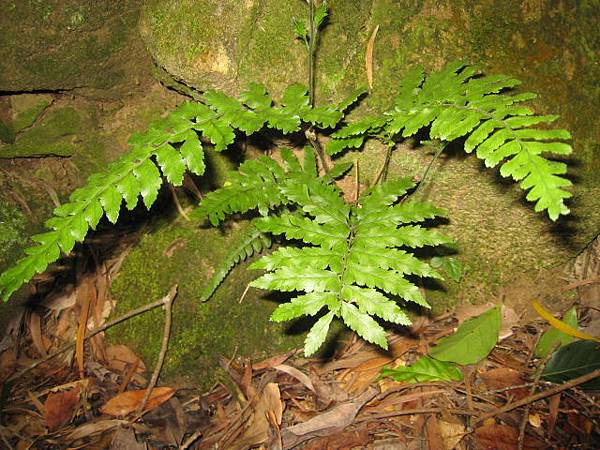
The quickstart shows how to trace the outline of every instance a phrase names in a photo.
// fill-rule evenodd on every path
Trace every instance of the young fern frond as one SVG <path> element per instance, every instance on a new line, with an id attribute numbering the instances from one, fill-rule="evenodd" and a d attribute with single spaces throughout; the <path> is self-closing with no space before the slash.
<path id="1" fill-rule="evenodd" d="M 562 129 L 553 130 L 536 128 L 535 125 L 553 122 L 558 116 L 551 115 L 539 116 L 521 103 L 536 96 L 530 93 L 511 95 L 503 92 L 520 84 L 518 80 L 503 75 L 481 76 L 477 69 L 461 62 L 454 62 L 439 72 L 426 77 L 421 67 L 413 69 L 402 80 L 394 109 L 386 113 L 384 118 L 366 118 L 358 122 L 347 125 L 334 133 L 327 150 L 330 155 L 336 154 L 346 148 L 359 148 L 367 136 L 384 135 L 390 140 L 412 136 L 423 127 L 430 127 L 430 137 L 449 142 L 465 136 L 465 152 L 474 152 L 490 168 L 500 165 L 500 174 L 520 182 L 520 188 L 527 192 L 527 201 L 535 202 L 535 212 L 546 211 L 552 221 L 570 212 L 563 201 L 572 195 L 563 189 L 572 183 L 563 176 L 567 171 L 566 164 L 546 159 L 547 154 L 566 155 L 572 152 L 571 146 L 561 141 L 571 138 L 569 132 Z"/>
<path id="2" fill-rule="evenodd" d="M 223 281 L 235 265 L 258 253 L 260 253 L 266 249 L 271 247 L 271 240 L 269 236 L 259 231 L 252 225 L 249 230 L 242 239 L 228 255 L 225 259 L 219 266 L 200 296 L 199 301 L 203 302 L 209 299 L 218 287 Z"/>
<path id="3" fill-rule="evenodd" d="M 38 244 L 25 250 L 26 256 L 0 275 L 0 295 L 6 302 L 12 294 L 36 274 L 44 271 L 63 254 L 71 252 L 76 242 L 82 242 L 90 229 L 94 229 L 104 215 L 112 224 L 117 221 L 123 200 L 128 209 L 134 209 L 141 195 L 145 207 L 150 208 L 155 201 L 164 178 L 173 185 L 181 185 L 186 170 L 199 175 L 204 174 L 205 166 L 202 139 L 211 143 L 216 151 L 222 151 L 233 143 L 238 132 L 249 135 L 266 126 L 276 129 L 284 133 L 299 131 L 303 122 L 309 122 L 320 128 L 334 127 L 343 117 L 344 110 L 362 94 L 359 90 L 337 107 L 310 108 L 307 89 L 299 84 L 292 85 L 284 92 L 281 105 L 274 105 L 263 86 L 252 83 L 246 92 L 242 93 L 239 101 L 220 92 L 210 91 L 204 95 L 204 103 L 187 102 L 179 106 L 165 118 L 152 124 L 146 133 L 132 135 L 129 141 L 131 149 L 125 156 L 109 165 L 105 171 L 89 177 L 86 184 L 72 193 L 68 202 L 55 209 L 52 217 L 44 224 L 51 230 L 31 237 Z M 270 194 L 277 193 L 267 181 L 275 182 L 283 176 L 283 172 L 267 158 L 247 163 L 252 176 L 265 177 L 262 181 L 264 203 L 244 205 L 243 187 L 235 192 L 240 195 L 238 203 L 223 211 L 227 213 L 259 207 L 263 211 L 279 204 Z M 218 223 L 222 216 L 209 214 L 212 223 Z M 258 168 L 262 162 L 267 165 L 262 172 Z M 219 203 L 218 195 L 210 198 Z"/>
<path id="4" fill-rule="evenodd" d="M 367 341 L 388 348 L 384 330 L 373 317 L 408 326 L 410 319 L 394 299 L 399 298 L 429 307 L 419 290 L 406 276 L 411 275 L 440 278 L 437 272 L 405 250 L 429 245 L 433 246 L 451 242 L 447 237 L 417 225 L 409 225 L 444 212 L 429 205 L 399 201 L 415 184 L 407 178 L 376 187 L 361 196 L 357 206 L 345 203 L 337 189 L 319 177 L 306 178 L 303 185 L 291 184 L 282 188 L 282 192 L 297 209 L 257 219 L 255 223 L 259 230 L 303 242 L 301 247 L 285 246 L 252 264 L 252 268 L 263 269 L 268 272 L 250 284 L 256 288 L 289 292 L 304 292 L 287 303 L 280 305 L 271 316 L 274 321 L 290 320 L 305 315 L 313 316 L 325 309 L 329 311 L 313 327 L 305 342 L 305 354 L 312 355 L 325 340 L 332 318 L 337 316 Z"/>

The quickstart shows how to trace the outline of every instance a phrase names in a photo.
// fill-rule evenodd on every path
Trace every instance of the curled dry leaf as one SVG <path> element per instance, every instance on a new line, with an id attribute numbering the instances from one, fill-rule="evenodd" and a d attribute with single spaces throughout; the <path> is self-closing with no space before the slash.
<path id="1" fill-rule="evenodd" d="M 377 25 L 371 35 L 367 45 L 366 52 L 365 61 L 367 77 L 369 88 L 372 89 L 373 87 L 373 52 L 374 44 L 378 30 L 379 30 L 379 25 Z"/>
<path id="2" fill-rule="evenodd" d="M 119 344 L 117 345 L 112 345 L 106 348 L 105 353 L 107 358 L 108 366 L 117 372 L 122 372 L 129 366 L 137 365 L 137 373 L 144 373 L 146 369 L 142 360 L 128 347 L 125 345 Z"/>
<path id="3" fill-rule="evenodd" d="M 295 378 L 299 381 L 306 387 L 314 393 L 316 393 L 312 380 L 305 374 L 299 370 L 291 366 L 283 364 L 274 367 L 275 369 L 285 373 Z"/>
<path id="4" fill-rule="evenodd" d="M 278 427 L 281 423 L 283 411 L 285 405 L 281 402 L 279 386 L 275 383 L 268 383 L 262 392 L 254 408 L 252 415 L 246 424 L 245 430 L 240 438 L 228 448 L 232 450 L 244 450 L 265 443 L 269 438 L 270 423 L 269 420 L 270 417 Z"/>
<path id="5" fill-rule="evenodd" d="M 108 420 L 103 420 L 95 422 L 87 423 L 77 428 L 67 436 L 67 441 L 74 442 L 84 438 L 105 432 L 120 425 L 129 425 L 128 420 L 112 419 Z"/>
<path id="6" fill-rule="evenodd" d="M 136 411 L 140 404 L 143 400 L 146 389 L 141 390 L 127 391 L 117 395 L 109 400 L 100 410 L 104 414 L 115 416 L 125 416 Z M 170 387 L 158 387 L 153 389 L 146 405 L 145 411 L 149 411 L 159 406 L 171 398 L 176 391 Z"/>

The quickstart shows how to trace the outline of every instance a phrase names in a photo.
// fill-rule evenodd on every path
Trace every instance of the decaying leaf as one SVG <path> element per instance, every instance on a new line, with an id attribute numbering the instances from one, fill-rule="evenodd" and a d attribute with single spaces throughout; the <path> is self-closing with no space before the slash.
<path id="1" fill-rule="evenodd" d="M 130 425 L 129 421 L 125 420 L 115 419 L 111 419 L 107 420 L 102 420 L 95 422 L 87 423 L 77 428 L 67 436 L 67 441 L 74 442 L 87 437 L 99 434 L 121 425 L 125 426 Z"/>
<path id="2" fill-rule="evenodd" d="M 475 438 L 478 448 L 482 450 L 514 450 L 518 448 L 518 442 L 519 432 L 517 429 L 507 425 L 493 423 L 480 427 L 475 430 Z M 542 441 L 536 439 L 530 436 L 525 435 L 523 449 L 528 450 L 541 449 L 546 448 L 546 444 Z"/>
<path id="3" fill-rule="evenodd" d="M 279 387 L 276 383 L 268 383 L 260 395 L 251 417 L 246 424 L 245 430 L 240 438 L 236 439 L 235 443 L 231 446 L 231 450 L 244 450 L 255 446 L 267 442 L 269 438 L 269 432 L 272 420 L 278 427 L 281 423 L 283 411 L 285 405 L 281 402 Z"/>
<path id="4" fill-rule="evenodd" d="M 290 448 L 316 436 L 328 436 L 339 432 L 350 425 L 361 408 L 377 394 L 377 389 L 371 388 L 352 400 L 337 406 L 328 411 L 318 415 L 306 422 L 285 428 L 281 432 L 284 448 Z"/>
<path id="5" fill-rule="evenodd" d="M 460 423 L 449 422 L 444 420 L 439 420 L 438 422 L 440 433 L 443 439 L 444 445 L 445 450 L 452 450 L 456 448 L 458 444 L 466 434 L 464 425 Z"/>
<path id="6" fill-rule="evenodd" d="M 115 416 L 125 416 L 136 411 L 143 399 L 145 394 L 145 389 L 140 390 L 127 391 L 117 395 L 109 400 L 100 410 L 104 414 Z M 153 389 L 145 408 L 145 411 L 149 411 L 159 406 L 173 396 L 176 391 L 170 387 L 158 387 Z"/>
<path id="7" fill-rule="evenodd" d="M 480 376 L 487 388 L 491 390 L 501 389 L 513 386 L 523 385 L 525 381 L 520 372 L 510 368 L 504 367 L 493 369 L 480 373 Z M 518 388 L 506 391 L 506 395 L 513 395 L 517 401 L 529 395 L 529 390 L 524 387 Z"/>
<path id="8" fill-rule="evenodd" d="M 311 379 L 305 374 L 299 370 L 291 366 L 283 364 L 278 365 L 274 367 L 274 368 L 291 376 L 295 378 L 299 381 L 306 387 L 314 393 L 316 393 L 314 386 Z"/>
<path id="9" fill-rule="evenodd" d="M 80 394 L 80 390 L 78 386 L 71 390 L 48 394 L 46 401 L 44 403 L 44 417 L 49 430 L 55 430 L 70 420 L 79 402 Z"/>
<path id="10" fill-rule="evenodd" d="M 146 369 L 144 363 L 127 345 L 118 344 L 116 345 L 112 345 L 106 348 L 105 353 L 109 367 L 117 372 L 122 372 L 126 369 L 128 365 L 131 366 L 137 364 L 137 373 L 143 373 Z"/>

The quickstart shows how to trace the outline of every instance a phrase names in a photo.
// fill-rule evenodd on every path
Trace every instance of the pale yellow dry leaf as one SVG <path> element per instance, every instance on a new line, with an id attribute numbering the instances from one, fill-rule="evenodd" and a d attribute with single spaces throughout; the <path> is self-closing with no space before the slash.
<path id="1" fill-rule="evenodd" d="M 457 423 L 449 422 L 443 420 L 439 420 L 438 424 L 439 428 L 444 444 L 445 450 L 452 450 L 455 448 L 465 435 L 465 426 L 461 424 Z"/>
<path id="2" fill-rule="evenodd" d="M 367 45 L 365 59 L 366 71 L 369 89 L 373 89 L 373 50 L 374 44 L 379 27 L 379 25 L 377 25 L 372 33 Z"/>

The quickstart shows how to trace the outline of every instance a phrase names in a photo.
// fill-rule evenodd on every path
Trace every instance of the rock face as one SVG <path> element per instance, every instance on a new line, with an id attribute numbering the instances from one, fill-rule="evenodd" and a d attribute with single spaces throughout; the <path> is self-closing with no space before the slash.
<path id="1" fill-rule="evenodd" d="M 459 293 L 461 300 L 481 300 L 517 274 L 558 264 L 573 256 L 597 233 L 600 206 L 598 166 L 600 90 L 600 2 L 550 2 L 542 0 L 494 2 L 488 1 L 330 0 L 330 22 L 323 33 L 317 59 L 317 104 L 337 100 L 357 85 L 366 84 L 364 55 L 369 37 L 378 24 L 373 56 L 374 85 L 370 96 L 354 111 L 355 115 L 385 110 L 391 104 L 399 77 L 415 64 L 422 64 L 429 71 L 441 68 L 449 61 L 463 59 L 482 64 L 487 73 L 506 73 L 521 79 L 525 90 L 540 93 L 534 107 L 541 113 L 561 114 L 559 125 L 572 131 L 575 151 L 570 172 L 577 178 L 571 208 L 574 214 L 557 225 L 534 213 L 513 184 L 501 182 L 472 158 L 465 158 L 459 149 L 438 160 L 428 192 L 429 199 L 450 210 L 450 221 L 445 230 L 458 239 L 467 274 L 459 289 L 450 288 L 451 293 Z M 174 79 L 200 90 L 216 88 L 235 95 L 250 81 L 262 81 L 276 97 L 288 83 L 307 80 L 304 44 L 294 39 L 291 17 L 306 18 L 307 9 L 304 1 L 250 0 L 242 2 L 209 2 L 144 0 L 141 24 L 142 35 L 157 65 L 165 69 Z M 426 149 L 414 150 L 409 144 L 397 147 L 392 159 L 392 175 L 421 175 L 432 156 Z M 371 177 L 383 158 L 382 149 L 372 143 L 361 154 L 346 154 L 345 159 L 362 159 L 365 181 Z"/>
<path id="2" fill-rule="evenodd" d="M 133 52 L 131 36 L 135 34 L 139 13 L 138 0 L 128 0 L 116 2 L 109 0 L 83 2 L 79 0 L 17 1 L 6 0 L 2 4 L 0 22 L 0 91 L 11 92 L 50 90 L 70 90 L 76 88 L 106 89 L 128 80 L 125 74 L 130 74 L 132 66 L 137 64 L 140 51 Z"/>

